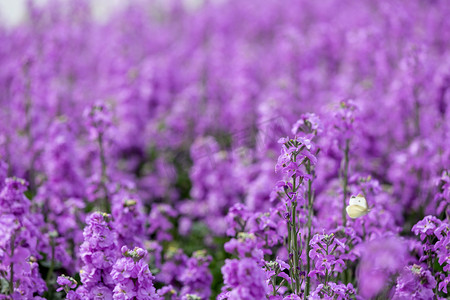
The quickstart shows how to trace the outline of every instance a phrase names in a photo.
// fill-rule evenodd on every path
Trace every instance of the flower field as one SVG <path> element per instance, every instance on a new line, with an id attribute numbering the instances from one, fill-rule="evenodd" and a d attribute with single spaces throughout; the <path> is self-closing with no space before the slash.
<path id="1" fill-rule="evenodd" d="M 372 299 L 449 299 L 450 265 L 450 6 L 449 0 L 374 1 L 328 0 L 234 0 L 204 1 L 195 7 L 182 0 L 130 1 L 102 22 L 93 17 L 90 0 L 50 1 L 43 5 L 28 1 L 25 21 L 15 26 L 0 25 L 0 299 L 134 299 L 188 300 L 211 299 L 229 300 Z"/>

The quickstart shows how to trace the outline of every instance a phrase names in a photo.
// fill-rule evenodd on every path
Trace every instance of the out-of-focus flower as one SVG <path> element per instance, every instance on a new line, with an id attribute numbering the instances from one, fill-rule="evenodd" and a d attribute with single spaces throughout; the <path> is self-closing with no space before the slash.
<path id="1" fill-rule="evenodd" d="M 387 236 L 386 237 L 366 242 L 358 246 L 357 250 L 359 253 L 361 261 L 358 267 L 357 276 L 359 290 L 359 294 L 364 297 L 370 298 L 375 296 L 383 290 L 390 277 L 403 269 L 408 261 L 408 251 L 405 242 L 398 238 Z"/>

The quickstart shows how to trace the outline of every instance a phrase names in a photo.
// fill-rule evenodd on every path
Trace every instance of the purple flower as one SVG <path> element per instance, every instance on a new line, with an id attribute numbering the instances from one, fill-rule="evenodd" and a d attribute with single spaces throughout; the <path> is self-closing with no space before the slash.
<path id="1" fill-rule="evenodd" d="M 379 293 L 385 286 L 390 276 L 401 270 L 405 267 L 407 260 L 407 251 L 406 244 L 400 239 L 388 236 L 388 237 L 376 239 L 362 244 L 357 247 L 361 258 L 357 273 L 360 295 L 364 297 L 373 297 Z"/>
<path id="2" fill-rule="evenodd" d="M 195 295 L 201 299 L 206 299 L 210 297 L 211 291 L 212 276 L 208 268 L 211 260 L 211 256 L 207 255 L 205 251 L 195 251 L 192 257 L 188 259 L 186 267 L 180 277 L 180 281 L 182 282 L 183 286 L 181 290 L 181 295 L 184 296 L 191 295 Z"/>
<path id="3" fill-rule="evenodd" d="M 119 191 L 114 194 L 112 198 L 112 204 L 111 213 L 114 220 L 114 228 L 118 235 L 118 245 L 124 245 L 143 246 L 142 242 L 145 238 L 145 217 L 143 212 L 142 203 L 138 196 L 132 193 L 128 192 L 126 188 L 122 187 Z M 128 234 L 133 231 L 132 235 Z"/>
<path id="4" fill-rule="evenodd" d="M 7 286 L 6 291 L 9 294 L 18 294 L 20 297 L 31 298 L 34 294 L 41 295 L 47 288 L 39 271 L 38 258 L 42 258 L 39 250 L 43 251 L 49 242 L 46 236 L 41 233 L 40 228 L 44 226 L 42 218 L 37 214 L 33 213 L 30 208 L 30 201 L 25 197 L 24 193 L 27 189 L 28 184 L 25 180 L 16 178 L 6 178 L 1 185 L 0 194 L 0 272 L 5 280 Z"/>
<path id="5" fill-rule="evenodd" d="M 395 288 L 395 293 L 392 299 L 432 299 L 434 294 L 433 290 L 436 285 L 436 279 L 431 275 L 430 271 L 418 265 L 414 265 L 405 268 L 400 275 L 397 280 L 397 284 Z"/>
<path id="6" fill-rule="evenodd" d="M 326 287 L 324 284 L 319 284 L 316 289 L 312 293 L 310 299 L 331 299 L 329 300 L 336 299 L 340 300 L 347 299 L 353 299 L 354 295 L 355 295 L 355 291 L 351 283 L 346 285 L 341 283 L 342 284 L 337 284 L 333 282 L 329 282 Z"/>
<path id="7" fill-rule="evenodd" d="M 302 115 L 300 119 L 295 123 L 291 131 L 294 135 L 298 134 L 299 130 L 307 134 L 313 133 L 314 134 L 321 133 L 323 129 L 322 123 L 321 122 L 318 116 L 313 113 L 309 113 Z"/>
<path id="8" fill-rule="evenodd" d="M 417 224 L 413 226 L 412 231 L 414 233 L 417 235 L 420 235 L 421 240 L 423 240 L 428 236 L 429 236 L 433 235 L 436 229 L 440 227 L 441 223 L 441 221 L 435 217 L 433 216 L 427 216 L 422 220 L 417 223 Z"/>
<path id="9" fill-rule="evenodd" d="M 111 216 L 104 213 L 96 212 L 87 217 L 87 223 L 89 225 L 85 228 L 83 233 L 85 240 L 80 248 L 81 255 L 84 265 L 80 273 L 81 281 L 83 284 L 82 288 L 77 290 L 81 296 L 88 295 L 105 299 L 111 294 L 114 287 L 110 273 L 113 266 L 116 261 L 118 248 L 116 245 L 117 233 L 111 228 Z"/>
<path id="10" fill-rule="evenodd" d="M 111 272 L 111 276 L 114 281 L 115 285 L 113 292 L 114 294 L 114 299 L 161 299 L 156 293 L 153 283 L 154 277 L 150 271 L 148 265 L 145 261 L 147 255 L 147 251 L 137 247 L 130 251 L 125 245 L 121 249 L 123 257 L 116 261 Z"/>
<path id="11" fill-rule="evenodd" d="M 309 276 L 312 276 L 314 274 L 325 276 L 327 271 L 330 275 L 334 272 L 342 272 L 344 264 L 344 261 L 339 257 L 346 249 L 345 245 L 333 234 L 327 235 L 325 234 L 321 235 L 317 234 L 313 236 L 310 242 L 311 248 L 309 253 L 309 257 L 314 261 L 314 269 L 310 272 Z"/>
<path id="12" fill-rule="evenodd" d="M 62 275 L 57 278 L 57 282 L 59 286 L 60 284 L 60 288 L 57 289 L 57 291 L 73 289 L 77 286 L 77 282 L 71 277 L 67 277 L 69 276 Z"/>
<path id="13" fill-rule="evenodd" d="M 227 259 L 224 266 L 222 268 L 222 272 L 224 279 L 225 286 L 222 295 L 223 299 L 228 299 L 232 300 L 243 299 L 253 300 L 265 298 L 266 292 L 268 289 L 266 282 L 266 276 L 262 268 L 258 266 L 254 260 L 249 258 L 244 258 L 240 260 L 231 260 Z"/>
<path id="14" fill-rule="evenodd" d="M 450 282 L 450 277 L 448 276 L 446 277 L 440 282 L 438 286 L 438 290 L 443 292 L 447 294 L 447 289 L 448 285 Z"/>

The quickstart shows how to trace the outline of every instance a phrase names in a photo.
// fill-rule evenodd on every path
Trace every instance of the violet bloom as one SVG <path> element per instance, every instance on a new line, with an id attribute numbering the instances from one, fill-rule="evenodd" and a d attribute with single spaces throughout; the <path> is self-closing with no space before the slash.
<path id="1" fill-rule="evenodd" d="M 417 235 L 420 235 L 421 240 L 423 240 L 427 237 L 429 236 L 433 236 L 436 229 L 437 228 L 442 224 L 442 221 L 438 219 L 434 216 L 426 216 L 423 220 L 419 221 L 416 225 L 413 226 L 412 231 L 414 233 Z"/>
<path id="2" fill-rule="evenodd" d="M 449 230 L 449 227 L 447 223 L 440 220 L 433 216 L 427 216 L 412 227 L 412 232 L 420 236 L 421 242 L 422 240 L 423 254 L 420 258 L 420 261 L 427 261 L 431 263 L 436 257 L 438 254 L 438 260 L 440 265 L 446 264 L 442 267 L 444 267 L 444 271 L 448 271 L 449 266 L 448 262 L 450 262 L 448 258 L 449 251 L 446 246 L 448 243 L 449 239 L 447 238 L 447 234 Z M 436 237 L 438 241 L 434 245 Z"/>
<path id="3" fill-rule="evenodd" d="M 225 233 L 227 229 L 226 221 L 224 217 L 230 207 L 236 203 L 240 202 L 246 191 L 245 181 L 246 171 L 243 165 L 240 157 L 236 153 L 221 151 L 220 147 L 216 140 L 211 137 L 197 139 L 191 147 L 191 157 L 193 161 L 193 165 L 190 171 L 190 178 L 192 182 L 192 187 L 190 191 L 190 196 L 194 201 L 185 201 L 180 208 L 180 212 L 190 215 L 193 218 L 201 218 L 214 233 L 221 235 Z"/>
<path id="4" fill-rule="evenodd" d="M 288 274 L 283 271 L 285 270 L 289 272 L 290 265 L 278 258 L 274 261 L 265 262 L 266 276 L 269 279 L 272 291 L 271 292 L 274 297 L 278 294 L 283 294 L 284 281 L 291 285 L 292 281 Z M 279 276 L 282 280 L 280 284 L 277 284 L 277 279 Z M 278 295 L 280 297 L 272 299 L 282 299 L 282 297 Z"/>
<path id="5" fill-rule="evenodd" d="M 112 199 L 112 204 L 111 213 L 114 219 L 114 228 L 118 236 L 118 245 L 120 246 L 124 245 L 143 246 L 143 242 L 145 239 L 145 216 L 143 212 L 142 203 L 138 196 L 132 193 L 127 192 L 125 188 L 121 188 L 119 192 L 115 193 Z M 133 234 L 129 235 L 131 231 Z"/>
<path id="6" fill-rule="evenodd" d="M 84 204 L 82 199 L 86 197 L 85 179 L 83 176 L 78 156 L 79 154 L 76 143 L 76 137 L 71 127 L 67 118 L 61 118 L 53 122 L 49 129 L 49 135 L 43 155 L 44 172 L 46 176 L 46 181 L 39 189 L 35 199 L 43 206 L 43 211 L 50 223 L 56 225 L 58 233 L 65 239 L 78 244 L 82 243 L 82 231 L 77 222 L 78 218 L 84 217 L 82 211 Z"/>
<path id="7" fill-rule="evenodd" d="M 99 102 L 94 105 L 90 107 L 85 109 L 84 114 L 89 132 L 91 140 L 96 140 L 108 132 L 112 125 L 112 113 L 110 108 L 106 103 Z"/>
<path id="8" fill-rule="evenodd" d="M 145 262 L 148 254 L 146 250 L 137 247 L 130 251 L 125 245 L 121 249 L 123 257 L 116 261 L 111 272 L 111 277 L 113 278 L 115 285 L 113 299 L 120 299 L 128 300 L 135 299 L 140 300 L 151 299 L 163 299 L 157 294 L 153 284 L 154 277 L 150 271 L 147 263 Z"/>
<path id="9" fill-rule="evenodd" d="M 358 294 L 366 298 L 370 298 L 375 296 L 385 288 L 390 277 L 394 274 L 403 269 L 407 262 L 408 254 L 406 245 L 400 238 L 388 237 L 381 238 L 361 244 L 357 247 L 357 251 L 360 255 L 360 261 L 357 272 L 358 288 Z"/>
<path id="10" fill-rule="evenodd" d="M 342 272 L 345 264 L 343 260 L 339 256 L 344 253 L 347 247 L 333 234 L 327 235 L 325 234 L 321 235 L 317 234 L 313 236 L 310 242 L 311 248 L 309 256 L 314 262 L 314 267 L 309 274 L 309 276 L 318 275 L 325 276 L 332 276 L 334 272 Z"/>
<path id="11" fill-rule="evenodd" d="M 307 113 L 302 115 L 300 119 L 296 122 L 292 128 L 291 132 L 295 135 L 299 133 L 299 131 L 301 131 L 307 134 L 313 134 L 315 135 L 319 133 L 320 134 L 323 130 L 323 124 L 322 124 L 320 119 L 316 114 L 312 113 Z"/>
<path id="12" fill-rule="evenodd" d="M 236 300 L 240 299 L 251 300 L 257 300 L 265 298 L 268 288 L 266 281 L 266 275 L 262 268 L 258 266 L 254 260 L 249 258 L 245 258 L 240 260 L 233 260 L 227 259 L 224 266 L 222 268 L 222 273 L 224 277 L 224 282 L 225 286 L 222 290 L 222 299 Z"/>
<path id="13" fill-rule="evenodd" d="M 73 278 L 68 276 L 62 275 L 57 278 L 57 283 L 60 287 L 55 291 L 62 291 L 64 290 L 66 294 L 66 298 L 64 299 L 71 300 L 81 300 L 80 295 L 76 293 L 77 292 L 72 289 L 75 289 L 77 285 L 77 281 Z"/>
<path id="14" fill-rule="evenodd" d="M 248 257 L 252 257 L 258 261 L 263 259 L 263 254 L 262 248 L 264 245 L 260 239 L 256 238 L 255 234 L 251 233 L 246 233 L 242 232 L 238 234 L 238 239 L 232 239 L 226 243 L 225 242 L 224 249 L 229 253 L 234 254 L 241 258 Z"/>
<path id="15" fill-rule="evenodd" d="M 165 204 L 153 204 L 148 218 L 149 226 L 148 230 L 148 234 L 155 235 L 155 239 L 159 242 L 168 241 L 172 240 L 172 237 L 169 232 L 173 226 L 169 218 L 173 218 L 177 216 L 177 212 L 174 208 L 169 205 Z"/>
<path id="16" fill-rule="evenodd" d="M 429 265 L 433 266 L 436 261 L 441 265 L 443 270 L 447 275 L 441 274 L 435 277 L 438 281 L 438 286 L 439 290 L 447 290 L 448 280 L 448 273 L 450 270 L 450 238 L 449 234 L 450 230 L 450 226 L 446 220 L 442 221 L 433 216 L 427 216 L 412 227 L 412 230 L 416 235 L 420 235 L 422 243 L 422 251 L 420 259 L 421 263 L 426 261 Z"/>
<path id="17" fill-rule="evenodd" d="M 184 271 L 180 277 L 183 287 L 181 290 L 181 296 L 191 295 L 195 295 L 201 299 L 208 299 L 211 293 L 212 276 L 208 268 L 209 264 L 212 259 L 211 256 L 207 255 L 205 251 L 200 250 L 193 253 L 192 257 L 188 259 L 186 267 Z"/>
<path id="18" fill-rule="evenodd" d="M 5 178 L 1 185 L 0 196 L 0 272 L 6 281 L 7 285 L 6 291 L 10 294 L 17 294 L 27 298 L 32 298 L 35 293 L 41 295 L 47 288 L 39 272 L 39 266 L 37 262 L 40 257 L 38 250 L 42 248 L 48 241 L 45 236 L 41 233 L 40 229 L 43 225 L 43 221 L 40 215 L 30 212 L 30 201 L 25 197 L 24 193 L 27 189 L 28 184 L 25 180 L 16 178 Z"/>
<path id="19" fill-rule="evenodd" d="M 113 279 L 111 278 L 110 273 L 117 258 L 118 247 L 116 246 L 117 238 L 117 233 L 113 230 L 111 222 L 111 216 L 105 213 L 96 212 L 87 217 L 87 222 L 88 226 L 84 229 L 83 235 L 85 240 L 80 248 L 81 257 L 84 265 L 80 272 L 81 282 L 84 284 L 77 289 L 78 294 L 83 298 L 92 299 L 99 297 L 105 299 L 111 295 L 114 287 Z"/>
<path id="20" fill-rule="evenodd" d="M 449 283 L 450 283 L 450 276 L 445 277 L 441 282 L 440 282 L 438 286 L 438 290 L 443 292 L 443 293 L 447 294 L 448 292 L 447 288 Z"/>
<path id="21" fill-rule="evenodd" d="M 228 228 L 226 232 L 227 236 L 235 236 L 238 232 L 242 232 L 244 231 L 248 221 L 252 215 L 248 208 L 244 205 L 240 203 L 236 203 L 230 208 L 226 217 Z"/>
<path id="22" fill-rule="evenodd" d="M 319 284 L 316 289 L 312 293 L 309 299 L 314 300 L 322 299 L 335 300 L 348 300 L 353 299 L 354 295 L 355 295 L 355 291 L 352 284 L 350 283 L 346 285 L 341 283 L 342 284 L 337 284 L 333 282 L 329 282 L 325 287 L 324 284 Z"/>
<path id="23" fill-rule="evenodd" d="M 56 290 L 59 291 L 65 290 L 66 292 L 71 289 L 74 289 L 77 285 L 77 284 L 76 280 L 71 277 L 63 275 L 57 278 L 57 284 L 61 286 Z"/>
<path id="24" fill-rule="evenodd" d="M 157 281 L 169 285 L 176 287 L 181 285 L 181 276 L 186 268 L 188 259 L 190 259 L 184 254 L 182 250 L 175 247 L 169 247 L 165 253 L 164 258 L 164 262 L 161 267 L 161 271 L 156 276 Z"/>
<path id="25" fill-rule="evenodd" d="M 442 172 L 442 175 L 439 181 L 438 186 L 439 192 L 435 195 L 433 204 L 438 204 L 437 213 L 438 215 L 445 211 L 446 215 L 450 214 L 450 170 L 446 170 Z"/>
<path id="26" fill-rule="evenodd" d="M 393 299 L 397 300 L 416 299 L 433 299 L 434 295 L 434 291 L 433 290 L 436 286 L 436 280 L 432 275 L 430 271 L 418 265 L 414 265 L 405 268 L 400 275 L 397 280 L 397 284 L 395 288 Z"/>
<path id="27" fill-rule="evenodd" d="M 172 300 L 177 300 L 178 298 L 177 293 L 173 286 L 169 285 L 166 285 L 157 291 L 157 294 L 165 299 Z"/>

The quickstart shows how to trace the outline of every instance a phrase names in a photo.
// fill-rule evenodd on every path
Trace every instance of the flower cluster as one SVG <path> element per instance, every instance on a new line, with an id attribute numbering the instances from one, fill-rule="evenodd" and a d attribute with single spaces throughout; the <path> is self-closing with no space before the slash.
<path id="1" fill-rule="evenodd" d="M 344 284 L 338 284 L 331 282 L 326 285 L 322 284 L 318 285 L 315 291 L 312 292 L 310 299 L 330 299 L 343 300 L 354 299 L 351 297 L 355 295 L 355 291 L 352 284 L 350 283 L 346 285 Z"/>
<path id="2" fill-rule="evenodd" d="M 83 284 L 77 290 L 81 297 L 87 299 L 93 299 L 100 296 L 105 299 L 112 298 L 114 286 L 114 281 L 110 273 L 117 259 L 118 254 L 116 242 L 117 238 L 116 233 L 111 227 L 111 216 L 105 213 L 96 212 L 87 217 L 87 226 L 83 231 L 84 241 L 80 248 L 81 257 L 84 265 L 80 272 L 81 281 Z"/>
<path id="3" fill-rule="evenodd" d="M 116 284 L 113 291 L 113 295 L 114 299 L 124 299 L 122 300 L 131 299 L 161 299 L 156 293 L 153 283 L 154 278 L 146 262 L 147 251 L 141 248 L 135 248 L 131 251 L 124 245 L 121 250 L 123 257 L 117 260 L 114 265 L 111 272 L 111 276 L 115 283 Z"/>
<path id="4" fill-rule="evenodd" d="M 447 287 L 450 280 L 450 239 L 449 235 L 450 229 L 448 222 L 440 220 L 433 216 L 427 216 L 412 227 L 412 231 L 415 235 L 419 235 L 422 242 L 422 246 L 419 250 L 421 254 L 419 261 L 428 263 L 428 269 L 420 270 L 420 274 L 428 272 L 427 274 L 434 270 L 434 265 L 436 262 L 442 267 L 442 272 L 430 274 L 429 276 L 433 276 L 434 285 L 438 284 L 438 290 L 447 293 Z"/>
<path id="5" fill-rule="evenodd" d="M 188 259 L 186 263 L 186 267 L 183 273 L 181 274 L 180 279 L 184 286 L 181 291 L 181 296 L 189 298 L 188 296 L 193 297 L 194 295 L 200 299 L 208 299 L 211 293 L 210 287 L 212 280 L 212 276 L 208 269 L 209 264 L 211 260 L 211 257 L 207 255 L 205 251 L 199 250 L 194 253 L 192 257 Z"/>
<path id="6" fill-rule="evenodd" d="M 312 260 L 313 259 L 315 267 L 308 275 L 309 276 L 317 274 L 325 277 L 325 286 L 328 282 L 328 276 L 336 272 L 343 272 L 344 261 L 339 257 L 339 253 L 343 253 L 346 249 L 346 247 L 334 234 L 326 235 L 321 235 L 315 234 L 310 242 L 311 248 L 309 255 Z"/>
<path id="7" fill-rule="evenodd" d="M 222 294 L 217 299 L 227 299 L 231 300 L 244 299 L 261 299 L 265 297 L 268 286 L 266 282 L 266 274 L 257 264 L 252 258 L 245 258 L 240 260 L 226 260 L 225 264 L 222 268 L 222 272 L 224 276 L 224 285 Z"/>
<path id="8" fill-rule="evenodd" d="M 32 298 L 35 293 L 42 295 L 43 292 L 47 289 L 46 285 L 39 272 L 39 267 L 37 261 L 40 256 L 38 249 L 41 249 L 44 239 L 43 235 L 39 231 L 40 221 L 30 210 L 30 201 L 23 195 L 27 188 L 28 184 L 25 180 L 17 178 L 7 178 L 1 183 L 0 200 L 0 273 L 3 278 L 2 286 L 6 283 L 4 290 L 15 299 L 24 298 Z"/>
<path id="9" fill-rule="evenodd" d="M 62 275 L 60 276 L 59 276 L 56 282 L 60 287 L 56 290 L 57 292 L 65 290 L 64 291 L 66 294 L 66 299 L 71 300 L 79 300 L 80 296 L 74 290 L 77 286 L 77 281 L 73 278 L 68 276 Z"/>
<path id="10" fill-rule="evenodd" d="M 418 265 L 413 265 L 404 269 L 398 278 L 394 296 L 393 295 L 393 299 L 433 299 L 435 294 L 433 290 L 436 286 L 436 281 L 432 275 L 430 271 Z"/>
<path id="11" fill-rule="evenodd" d="M 371 298 L 383 293 L 388 294 L 390 290 L 383 291 L 391 277 L 402 270 L 406 265 L 408 261 L 408 254 L 405 242 L 398 239 L 399 238 L 386 236 L 387 237 L 375 239 L 361 244 L 356 249 L 361 257 L 357 272 L 357 277 L 359 284 L 359 294 L 367 298 Z"/>

